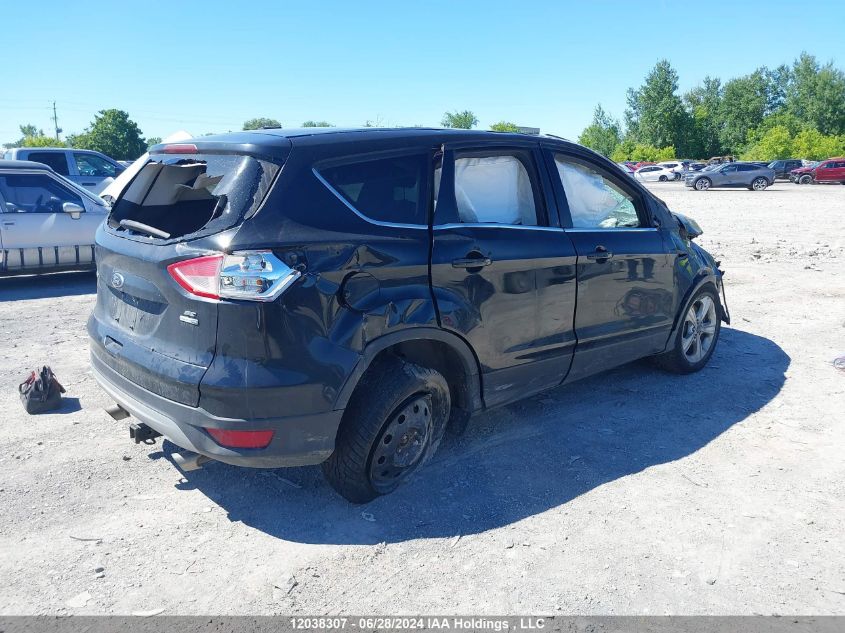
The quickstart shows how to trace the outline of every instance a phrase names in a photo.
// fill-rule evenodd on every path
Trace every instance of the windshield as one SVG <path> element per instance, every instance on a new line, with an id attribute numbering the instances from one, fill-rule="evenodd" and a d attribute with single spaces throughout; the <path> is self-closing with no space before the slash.
<path id="1" fill-rule="evenodd" d="M 705 171 L 713 171 L 721 167 L 723 165 L 718 164 L 715 164 L 707 166 L 702 170 Z"/>
<path id="2" fill-rule="evenodd" d="M 59 174 L 55 174 L 63 181 L 63 183 L 82 195 L 95 204 L 99 206 L 107 207 L 108 206 L 105 201 L 80 185 Z"/>

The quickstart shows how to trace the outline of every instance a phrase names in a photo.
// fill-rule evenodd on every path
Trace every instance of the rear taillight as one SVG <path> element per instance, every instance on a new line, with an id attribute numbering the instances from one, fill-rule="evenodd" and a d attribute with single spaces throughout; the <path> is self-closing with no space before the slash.
<path id="1" fill-rule="evenodd" d="M 207 428 L 206 430 L 219 445 L 230 448 L 264 448 L 269 445 L 272 440 L 274 434 L 274 430 L 258 430 L 254 431 Z"/>
<path id="2" fill-rule="evenodd" d="M 224 254 L 215 254 L 182 261 L 171 264 L 166 268 L 172 277 L 185 289 L 192 294 L 202 297 L 220 299 L 219 288 L 220 271 L 224 258 Z"/>
<path id="3" fill-rule="evenodd" d="M 215 254 L 178 262 L 168 266 L 168 272 L 187 291 L 198 296 L 215 299 L 223 298 L 262 301 L 273 301 L 301 276 L 301 272 L 290 268 L 279 259 L 270 251 L 242 251 L 229 254 Z"/>

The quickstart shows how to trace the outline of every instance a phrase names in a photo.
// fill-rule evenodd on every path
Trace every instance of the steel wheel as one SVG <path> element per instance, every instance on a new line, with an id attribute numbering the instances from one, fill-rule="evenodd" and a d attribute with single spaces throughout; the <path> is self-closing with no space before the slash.
<path id="1" fill-rule="evenodd" d="M 696 181 L 695 186 L 696 190 L 701 191 L 705 191 L 711 187 L 711 181 L 707 178 L 702 178 Z"/>
<path id="2" fill-rule="evenodd" d="M 799 185 L 800 184 L 808 184 L 812 182 L 812 176 L 811 176 L 807 174 L 801 176 L 798 180 Z"/>
<path id="3" fill-rule="evenodd" d="M 716 309 L 713 300 L 708 295 L 703 295 L 690 306 L 685 317 L 681 339 L 681 347 L 684 355 L 690 364 L 698 363 L 709 351 L 715 340 L 717 321 Z"/>
<path id="4" fill-rule="evenodd" d="M 394 488 L 397 480 L 406 477 L 416 468 L 427 449 L 433 435 L 432 424 L 432 402 L 429 393 L 413 397 L 397 409 L 387 422 L 379 436 L 372 454 L 369 469 L 369 475 L 372 486 L 378 491 L 388 491 Z"/>
<path id="5" fill-rule="evenodd" d="M 768 186 L 768 182 L 766 178 L 760 177 L 755 179 L 752 183 L 752 188 L 757 191 L 761 191 L 765 190 Z"/>

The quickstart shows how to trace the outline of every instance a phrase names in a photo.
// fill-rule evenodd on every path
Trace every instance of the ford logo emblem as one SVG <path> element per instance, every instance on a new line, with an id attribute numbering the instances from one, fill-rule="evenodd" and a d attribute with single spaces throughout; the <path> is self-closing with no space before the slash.
<path id="1" fill-rule="evenodd" d="M 119 289 L 123 287 L 124 283 L 124 278 L 122 274 L 118 272 L 113 272 L 111 279 L 111 284 L 115 289 Z"/>

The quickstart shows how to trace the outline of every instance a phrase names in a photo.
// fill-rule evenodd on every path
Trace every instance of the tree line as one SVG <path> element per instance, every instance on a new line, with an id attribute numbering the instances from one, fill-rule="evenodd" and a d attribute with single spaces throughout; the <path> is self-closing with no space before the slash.
<path id="1" fill-rule="evenodd" d="M 661 160 L 678 157 L 697 158 L 732 155 L 749 160 L 770 160 L 782 158 L 822 159 L 845 153 L 845 73 L 830 63 L 822 64 L 812 55 L 803 52 L 791 65 L 782 65 L 772 69 L 761 67 L 749 74 L 723 82 L 719 78 L 707 76 L 700 84 L 684 94 L 678 92 L 678 74 L 667 60 L 660 60 L 646 76 L 642 86 L 627 90 L 627 106 L 624 113 L 624 126 L 598 105 L 591 123 L 579 136 L 579 142 L 615 160 Z"/>

